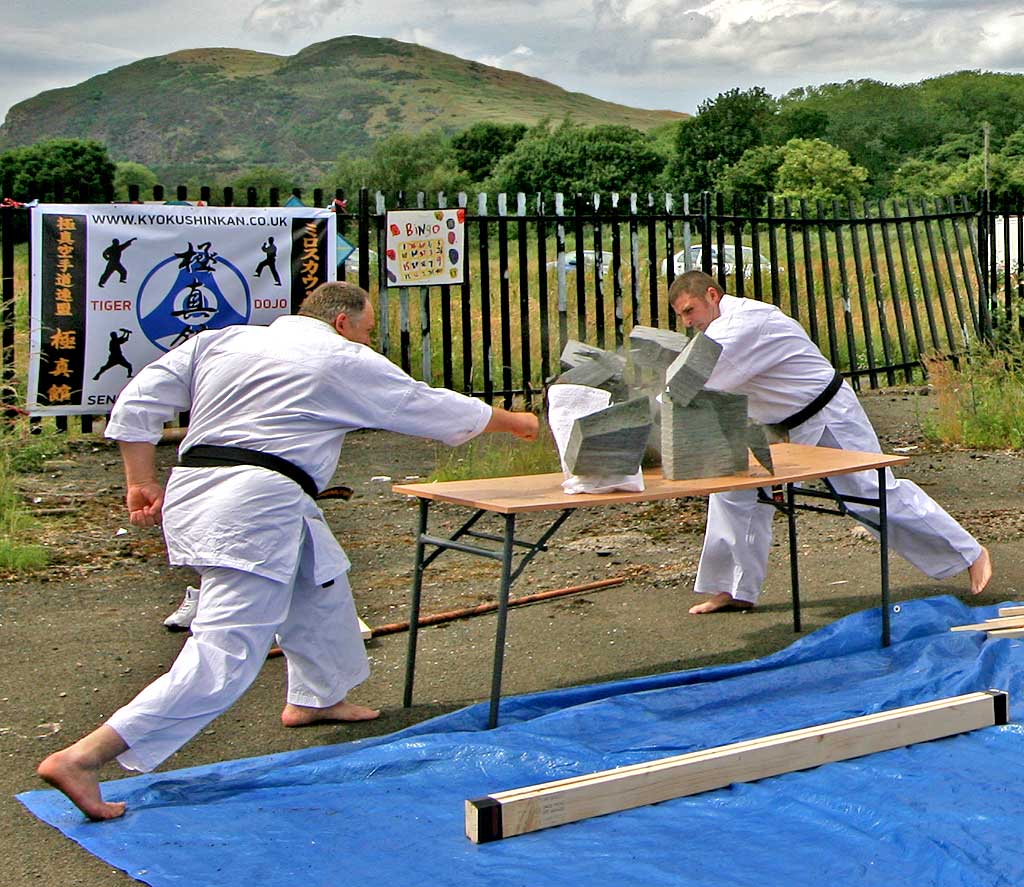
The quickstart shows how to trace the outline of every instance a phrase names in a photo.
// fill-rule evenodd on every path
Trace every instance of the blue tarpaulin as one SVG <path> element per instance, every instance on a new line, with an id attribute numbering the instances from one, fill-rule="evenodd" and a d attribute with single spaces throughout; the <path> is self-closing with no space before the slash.
<path id="1" fill-rule="evenodd" d="M 1024 639 L 989 640 L 982 632 L 948 632 L 949 627 L 996 616 L 995 607 L 971 609 L 950 596 L 903 603 L 892 615 L 892 647 L 881 649 L 878 609 L 849 616 L 762 660 L 504 699 L 500 727 L 486 731 L 487 706 L 476 705 L 385 737 L 114 781 L 103 785 L 105 798 L 128 801 L 124 819 L 91 824 L 56 791 L 33 791 L 17 796 L 29 810 L 95 855 L 154 887 L 205 884 L 244 887 L 266 883 L 330 885 L 367 883 L 544 887 L 548 885 L 788 887 L 795 884 L 914 884 L 935 887 L 988 887 L 1024 884 L 1024 859 L 1019 846 L 1024 824 L 1024 780 L 1017 774 L 1024 752 L 1021 685 Z M 1012 723 L 652 805 L 485 844 L 472 844 L 464 835 L 464 800 L 482 795 L 995 687 L 1010 693 Z"/>

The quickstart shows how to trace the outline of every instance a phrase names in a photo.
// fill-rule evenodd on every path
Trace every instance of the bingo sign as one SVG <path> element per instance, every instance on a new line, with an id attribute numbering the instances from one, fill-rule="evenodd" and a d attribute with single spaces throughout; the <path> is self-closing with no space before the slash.
<path id="1" fill-rule="evenodd" d="M 396 211 L 387 213 L 386 259 L 385 266 L 388 285 L 395 286 L 459 284 L 463 279 L 463 264 L 465 221 L 465 209 L 452 209 Z"/>

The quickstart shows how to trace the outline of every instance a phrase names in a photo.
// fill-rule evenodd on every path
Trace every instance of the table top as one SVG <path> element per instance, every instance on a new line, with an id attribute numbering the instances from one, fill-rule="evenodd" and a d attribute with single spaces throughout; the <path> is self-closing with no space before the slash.
<path id="1" fill-rule="evenodd" d="M 504 514 L 618 504 L 637 503 L 676 498 L 705 496 L 712 493 L 755 488 L 817 479 L 859 471 L 906 464 L 910 457 L 785 443 L 771 445 L 775 474 L 770 474 L 751 457 L 749 473 L 673 481 L 662 478 L 660 468 L 644 472 L 645 490 L 638 492 L 587 493 L 567 494 L 560 488 L 565 476 L 559 473 L 426 483 L 392 485 L 393 492 L 430 500 L 447 502 Z"/>

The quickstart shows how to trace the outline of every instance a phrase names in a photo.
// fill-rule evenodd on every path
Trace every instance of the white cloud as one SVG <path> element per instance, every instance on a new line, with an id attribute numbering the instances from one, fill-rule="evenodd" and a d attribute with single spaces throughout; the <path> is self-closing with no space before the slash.
<path id="1" fill-rule="evenodd" d="M 292 54 L 306 45 L 346 34 L 388 36 L 549 80 L 565 88 L 632 105 L 694 111 L 700 102 L 732 88 L 760 85 L 776 95 L 795 87 L 860 77 L 905 83 L 964 69 L 1024 71 L 1024 19 L 1017 0 L 763 0 L 590 0 L 431 0 L 175 0 L 92 0 L 84 4 L 61 0 L 5 0 L 5 46 L 0 51 L 0 108 L 56 85 L 68 85 L 137 58 L 204 46 L 226 46 Z"/>
<path id="2" fill-rule="evenodd" d="M 328 18 L 351 5 L 349 0 L 260 0 L 245 20 L 244 28 L 248 30 L 273 34 L 282 34 L 319 28 Z"/>

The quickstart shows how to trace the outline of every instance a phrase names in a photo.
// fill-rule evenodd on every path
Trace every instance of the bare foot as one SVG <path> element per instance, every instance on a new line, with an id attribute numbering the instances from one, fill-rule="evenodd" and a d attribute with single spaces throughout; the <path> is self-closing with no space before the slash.
<path id="1" fill-rule="evenodd" d="M 971 582 L 971 593 L 976 595 L 982 592 L 992 577 L 992 564 L 990 554 L 986 548 L 982 546 L 980 555 L 970 567 L 968 571 Z"/>
<path id="2" fill-rule="evenodd" d="M 695 605 L 688 610 L 689 614 L 698 615 L 724 611 L 748 610 L 753 609 L 754 603 L 735 599 L 728 592 L 722 592 L 711 596 L 703 602 Z"/>
<path id="3" fill-rule="evenodd" d="M 46 757 L 37 769 L 38 775 L 55 788 L 63 793 L 91 820 L 107 820 L 117 818 L 123 815 L 125 810 L 125 802 L 106 802 L 102 800 L 98 779 L 98 769 L 83 763 L 73 746 Z"/>
<path id="4" fill-rule="evenodd" d="M 375 710 L 342 700 L 334 705 L 326 708 L 320 708 L 296 705 L 287 703 L 281 715 L 282 724 L 287 727 L 299 727 L 316 723 L 336 721 L 349 722 L 372 720 L 377 718 L 380 714 L 379 710 Z"/>

